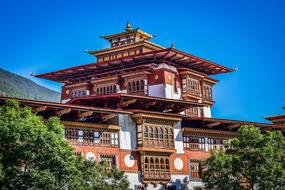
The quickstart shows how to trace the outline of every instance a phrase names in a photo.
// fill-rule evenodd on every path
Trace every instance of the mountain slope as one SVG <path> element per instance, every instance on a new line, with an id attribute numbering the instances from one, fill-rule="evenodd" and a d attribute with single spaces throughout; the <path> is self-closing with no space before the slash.
<path id="1" fill-rule="evenodd" d="M 39 85 L 32 81 L 28 79 L 13 73 L 7 71 L 0 68 L 0 96 L 5 96 L 10 97 L 21 98 L 39 100 L 57 102 L 61 101 L 60 100 L 60 93 L 57 92 L 44 87 Z"/>

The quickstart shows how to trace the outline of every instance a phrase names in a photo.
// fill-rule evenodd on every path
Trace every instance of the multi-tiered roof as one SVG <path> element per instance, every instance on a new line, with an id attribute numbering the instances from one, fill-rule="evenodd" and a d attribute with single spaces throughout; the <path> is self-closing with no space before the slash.
<path id="1" fill-rule="evenodd" d="M 233 70 L 218 64 L 173 48 L 174 47 L 166 48 L 162 47 L 149 41 L 154 36 L 144 32 L 139 29 L 132 29 L 129 23 L 128 23 L 124 32 L 116 34 L 101 37 L 110 41 L 111 47 L 106 49 L 95 51 L 87 51 L 98 59 L 96 62 L 84 65 L 68 68 L 61 70 L 38 75 L 36 77 L 42 78 L 59 82 L 87 80 L 93 78 L 91 77 L 99 78 L 106 75 L 120 75 L 133 70 L 150 70 L 157 67 L 157 63 L 165 62 L 182 70 L 188 70 L 197 71 L 209 75 L 231 72 Z M 122 52 L 139 47 L 139 53 L 129 54 L 115 57 L 114 52 Z M 113 53 L 113 55 L 109 56 L 108 55 Z"/>

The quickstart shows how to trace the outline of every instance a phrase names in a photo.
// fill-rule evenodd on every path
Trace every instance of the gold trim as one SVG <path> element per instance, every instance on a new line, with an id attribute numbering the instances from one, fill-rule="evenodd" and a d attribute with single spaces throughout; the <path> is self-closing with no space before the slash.
<path id="1" fill-rule="evenodd" d="M 176 151 L 176 149 L 169 149 L 155 148 L 143 147 L 139 147 L 138 146 L 137 151 L 144 152 L 152 152 L 167 153 L 175 153 Z"/>
<path id="2" fill-rule="evenodd" d="M 134 42 L 130 44 L 126 44 L 119 46 L 103 49 L 95 51 L 91 51 L 90 54 L 92 54 L 94 56 L 100 56 L 105 55 L 111 53 L 129 49 L 138 47 L 143 46 L 151 48 L 154 48 L 156 50 L 165 49 L 165 48 L 161 46 L 151 42 L 147 41 L 137 41 L 139 42 Z"/>
<path id="3" fill-rule="evenodd" d="M 61 121 L 61 124 L 65 125 L 63 126 L 68 126 L 83 127 L 97 128 L 115 130 L 120 130 L 120 127 L 117 125 L 109 125 L 103 124 L 89 123 L 83 122 L 67 121 Z"/>
<path id="4" fill-rule="evenodd" d="M 78 87 L 84 86 L 88 85 L 88 82 L 83 82 L 83 83 L 69 84 L 65 85 L 65 88 Z"/>

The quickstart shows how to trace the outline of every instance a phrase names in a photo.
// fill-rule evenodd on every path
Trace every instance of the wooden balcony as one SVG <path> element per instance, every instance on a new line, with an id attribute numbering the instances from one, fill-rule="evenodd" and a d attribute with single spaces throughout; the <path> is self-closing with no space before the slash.
<path id="1" fill-rule="evenodd" d="M 200 100 L 202 99 L 202 95 L 200 91 L 188 90 L 183 90 L 182 96 L 185 100 L 192 99 Z"/>
<path id="2" fill-rule="evenodd" d="M 203 101 L 209 102 L 213 102 L 213 98 L 214 97 L 210 96 L 203 95 Z"/>
<path id="3" fill-rule="evenodd" d="M 154 152 L 160 152 L 171 153 L 175 152 L 174 141 L 175 140 L 163 139 L 156 139 L 158 140 L 152 139 L 144 139 L 143 143 L 142 144 L 138 144 L 138 146 L 137 150 L 139 151 Z"/>
<path id="4" fill-rule="evenodd" d="M 65 139 L 73 145 L 84 146 L 92 146 L 109 147 L 118 148 L 119 146 L 119 141 L 118 132 L 100 131 L 93 130 L 85 128 L 65 127 Z M 93 134 L 98 133 L 98 137 L 97 137 Z"/>
<path id="5" fill-rule="evenodd" d="M 157 169 L 151 169 L 147 171 L 144 171 L 143 173 L 143 177 L 144 181 L 154 181 L 152 180 L 157 181 L 155 180 L 164 181 L 169 181 L 171 179 L 170 172 L 168 171 L 164 171 Z"/>

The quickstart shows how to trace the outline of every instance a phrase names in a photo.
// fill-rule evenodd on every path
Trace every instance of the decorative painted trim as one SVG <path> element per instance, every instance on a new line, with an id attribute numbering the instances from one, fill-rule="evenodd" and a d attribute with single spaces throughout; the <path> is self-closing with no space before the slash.
<path id="1" fill-rule="evenodd" d="M 65 85 L 66 88 L 79 87 L 83 86 L 88 85 L 88 82 L 85 82 L 81 83 L 69 84 Z"/>
<path id="2" fill-rule="evenodd" d="M 63 124 L 65 126 L 83 127 L 98 128 L 108 129 L 113 130 L 120 130 L 120 127 L 117 125 L 113 125 L 99 124 L 91 123 L 81 122 L 69 121 L 65 121 L 61 120 L 61 124 Z"/>

